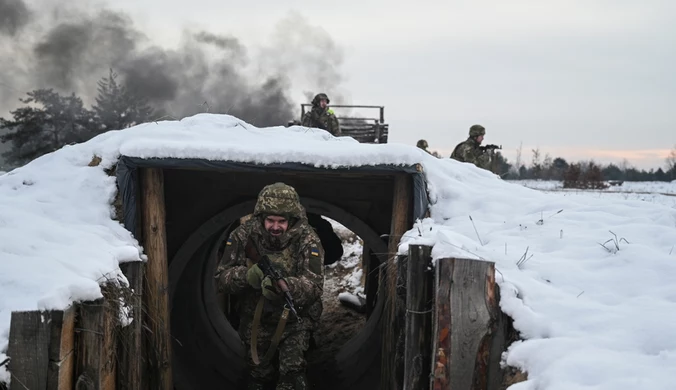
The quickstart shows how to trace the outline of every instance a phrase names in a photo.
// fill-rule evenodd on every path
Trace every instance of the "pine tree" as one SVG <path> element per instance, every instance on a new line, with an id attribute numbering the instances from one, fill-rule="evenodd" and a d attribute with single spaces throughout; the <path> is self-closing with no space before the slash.
<path id="1" fill-rule="evenodd" d="M 9 164 L 22 165 L 42 155 L 59 149 L 65 145 L 85 141 L 90 138 L 95 122 L 93 113 L 85 108 L 81 99 L 73 94 L 69 96 L 62 96 L 50 89 L 39 89 L 27 93 L 28 98 L 19 100 L 27 105 L 10 112 L 14 120 L 0 119 L 0 129 L 7 129 L 8 133 L 0 136 L 0 141 L 4 143 L 9 142 L 13 143 L 11 149 L 3 154 Z"/>
<path id="2" fill-rule="evenodd" d="M 147 100 L 129 90 L 125 85 L 118 83 L 117 79 L 118 75 L 111 69 L 109 75 L 98 82 L 98 95 L 96 99 L 96 104 L 92 107 L 100 123 L 100 132 L 123 129 L 142 123 L 150 121 L 154 110 L 149 105 Z"/>

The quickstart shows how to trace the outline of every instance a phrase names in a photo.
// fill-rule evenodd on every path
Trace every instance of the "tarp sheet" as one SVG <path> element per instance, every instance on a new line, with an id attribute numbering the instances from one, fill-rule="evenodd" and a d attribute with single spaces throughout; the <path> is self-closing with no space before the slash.
<path id="1" fill-rule="evenodd" d="M 423 174 L 417 170 L 415 166 L 375 165 L 344 168 L 324 168 L 298 163 L 262 164 L 228 161 L 216 161 L 203 159 L 153 158 L 148 159 L 135 157 L 123 156 L 119 159 L 116 171 L 118 188 L 122 196 L 124 219 L 123 223 L 128 230 L 136 236 L 137 200 L 138 167 L 145 167 L 175 169 L 187 168 L 205 170 L 227 170 L 252 173 L 283 169 L 288 171 L 309 172 L 331 171 L 332 172 L 381 173 L 385 171 L 410 173 L 413 178 L 413 207 L 414 219 L 421 219 L 425 217 L 429 204 L 425 180 Z"/>

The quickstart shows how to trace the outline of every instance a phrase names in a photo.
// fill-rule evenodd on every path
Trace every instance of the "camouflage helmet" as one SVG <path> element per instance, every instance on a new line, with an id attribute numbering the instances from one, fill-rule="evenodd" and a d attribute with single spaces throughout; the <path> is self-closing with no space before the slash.
<path id="1" fill-rule="evenodd" d="M 428 142 L 426 140 L 422 139 L 418 141 L 416 145 L 418 148 L 427 149 L 428 147 Z"/>
<path id="2" fill-rule="evenodd" d="M 274 215 L 283 216 L 287 218 L 296 218 L 301 219 L 304 215 L 304 211 L 297 193 L 293 187 L 279 182 L 264 187 L 260 192 L 258 198 L 254 211 L 254 215 L 258 217 L 261 216 Z"/>
<path id="3" fill-rule="evenodd" d="M 472 126 L 471 126 L 469 130 L 469 133 L 470 137 L 474 137 L 478 136 L 485 135 L 485 129 L 483 126 L 476 124 Z"/>
<path id="4" fill-rule="evenodd" d="M 319 93 L 313 98 L 312 102 L 311 102 L 313 106 L 318 106 L 321 100 L 326 100 L 327 104 L 331 103 L 330 102 L 330 100 L 328 97 L 325 93 Z"/>

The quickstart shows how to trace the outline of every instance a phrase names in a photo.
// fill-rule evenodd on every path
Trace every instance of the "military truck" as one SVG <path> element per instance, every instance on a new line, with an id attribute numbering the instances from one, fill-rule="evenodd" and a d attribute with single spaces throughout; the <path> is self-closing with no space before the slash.
<path id="1" fill-rule="evenodd" d="M 378 117 L 359 117 L 341 116 L 337 113 L 344 110 L 337 110 L 336 114 L 340 124 L 342 135 L 351 137 L 361 143 L 387 143 L 389 126 L 384 119 L 384 106 L 360 105 L 329 105 L 330 108 L 351 109 L 376 109 L 380 112 Z M 311 110 L 311 104 L 303 103 L 301 106 L 301 114 L 298 120 L 289 121 L 287 126 L 300 125 L 303 117 L 307 111 Z"/>

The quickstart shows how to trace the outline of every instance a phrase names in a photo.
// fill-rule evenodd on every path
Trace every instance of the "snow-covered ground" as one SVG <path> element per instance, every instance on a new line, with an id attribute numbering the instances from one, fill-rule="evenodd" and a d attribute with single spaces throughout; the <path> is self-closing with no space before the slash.
<path id="1" fill-rule="evenodd" d="M 514 319 L 525 340 L 514 345 L 504 356 L 507 363 L 528 372 L 528 381 L 511 386 L 511 390 L 604 390 L 675 389 L 676 381 L 676 209 L 668 204 L 594 195 L 576 196 L 555 191 L 545 192 L 501 180 L 489 172 L 449 159 L 437 159 L 412 146 L 399 144 L 365 145 L 348 138 L 335 138 L 324 131 L 299 127 L 259 129 L 227 115 L 202 114 L 181 120 L 146 124 L 122 131 L 108 132 L 84 144 L 66 147 L 0 177 L 0 351 L 6 351 L 10 315 L 13 310 L 64 308 L 73 301 L 100 298 L 99 281 L 122 276 L 118 263 L 142 258 L 142 250 L 129 232 L 111 218 L 116 179 L 105 174 L 121 154 L 140 157 L 193 157 L 263 163 L 298 162 L 330 167 L 376 164 L 422 164 L 426 177 L 431 203 L 431 218 L 420 221 L 402 238 L 401 253 L 413 242 L 433 245 L 433 258 L 460 256 L 495 261 L 501 290 L 501 308 Z M 93 155 L 103 158 L 99 167 L 88 167 Z M 527 250 L 526 262 L 519 261 Z"/>
<path id="2" fill-rule="evenodd" d="M 595 192 L 611 192 L 634 193 L 651 193 L 676 194 L 676 180 L 669 182 L 656 181 L 638 182 L 624 181 L 621 185 L 613 186 L 603 190 L 595 190 Z M 580 191 L 575 189 L 563 189 L 563 184 L 561 181 L 551 180 L 514 180 L 509 182 L 525 186 L 529 188 L 544 190 L 559 190 L 571 192 Z"/>
<path id="3" fill-rule="evenodd" d="M 351 295 L 365 298 L 364 287 L 362 282 L 363 274 L 362 263 L 363 241 L 346 227 L 336 221 L 323 217 L 331 223 L 335 232 L 342 240 L 344 253 L 341 259 L 327 267 L 336 275 L 340 276 L 339 280 L 335 281 L 336 286 L 334 288 L 339 294 L 335 297 Z"/>
<path id="4" fill-rule="evenodd" d="M 620 200 L 634 200 L 646 202 L 658 203 L 676 209 L 676 181 L 672 182 L 625 182 L 619 186 L 612 186 L 606 189 L 596 190 L 563 189 L 561 181 L 550 181 L 522 180 L 520 181 L 512 181 L 512 183 L 519 184 L 529 188 L 537 189 L 546 193 L 557 193 L 562 196 L 571 197 L 593 197 L 607 201 Z"/>

